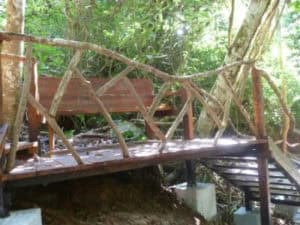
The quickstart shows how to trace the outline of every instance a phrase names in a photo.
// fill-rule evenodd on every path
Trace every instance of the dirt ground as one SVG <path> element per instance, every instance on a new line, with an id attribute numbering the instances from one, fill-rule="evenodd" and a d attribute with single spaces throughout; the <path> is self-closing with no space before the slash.
<path id="1" fill-rule="evenodd" d="M 171 192 L 162 187 L 157 177 L 155 169 L 151 168 L 148 168 L 137 171 L 133 171 L 106 176 L 100 176 L 70 181 L 44 186 L 18 189 L 13 193 L 13 209 L 34 207 L 38 207 L 42 208 L 43 218 L 44 225 L 179 225 L 206 224 L 202 219 L 182 204 L 178 202 Z"/>

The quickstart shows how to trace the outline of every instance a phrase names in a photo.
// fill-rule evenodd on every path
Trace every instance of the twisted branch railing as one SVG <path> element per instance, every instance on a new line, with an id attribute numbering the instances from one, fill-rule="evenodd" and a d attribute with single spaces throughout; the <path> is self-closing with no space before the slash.
<path id="1" fill-rule="evenodd" d="M 252 66 L 253 62 L 243 61 L 233 63 L 207 72 L 188 75 L 172 75 L 151 66 L 134 61 L 118 53 L 91 43 L 66 40 L 62 39 L 48 39 L 20 34 L 0 32 L 0 40 L 11 41 L 9 40 L 20 41 L 77 49 L 71 60 L 55 94 L 50 108 L 48 112 L 29 91 L 30 81 L 28 71 L 33 71 L 28 67 L 32 63 L 26 63 L 26 72 L 23 86 L 22 99 L 26 102 L 28 96 L 28 101 L 41 115 L 45 117 L 51 127 L 54 131 L 61 139 L 78 164 L 84 163 L 74 148 L 69 142 L 55 120 L 56 113 L 66 90 L 68 84 L 72 77 L 77 77 L 88 91 L 91 98 L 97 105 L 110 126 L 116 135 L 118 140 L 124 157 L 130 157 L 127 145 L 122 134 L 112 119 L 109 112 L 100 98 L 108 89 L 115 85 L 118 81 L 122 80 L 136 101 L 140 112 L 156 136 L 162 143 L 160 146 L 160 152 L 164 149 L 166 142 L 172 138 L 174 133 L 184 116 L 195 100 L 201 104 L 206 112 L 215 123 L 219 130 L 216 136 L 216 139 L 221 136 L 229 119 L 226 115 L 227 112 L 214 96 L 212 96 L 203 89 L 195 85 L 192 81 L 195 79 L 222 74 L 224 71 L 243 64 L 248 64 Z M 91 50 L 105 56 L 121 62 L 127 65 L 127 68 L 122 71 L 102 86 L 97 90 L 93 89 L 91 84 L 81 73 L 77 66 L 84 50 Z M 180 84 L 185 90 L 187 94 L 187 98 L 181 110 L 166 133 L 165 135 L 156 124 L 153 116 L 158 106 L 166 93 L 175 82 Z M 158 92 L 148 110 L 141 99 L 127 75 L 135 69 L 139 69 L 165 81 Z M 250 116 L 237 97 L 233 86 L 227 78 L 223 76 L 234 103 L 241 113 L 253 134 L 257 134 L 257 129 L 252 121 Z M 13 144 L 11 149 L 9 158 L 8 169 L 12 169 L 14 165 L 17 147 L 15 143 L 19 136 L 19 131 L 18 126 L 22 121 L 18 119 L 14 132 Z M 217 102 L 222 110 L 223 118 L 221 121 L 220 116 L 216 114 L 209 104 L 207 100 Z M 19 119 L 24 114 L 24 103 L 19 107 L 20 111 Z M 30 62 L 32 57 L 30 54 L 26 56 L 26 62 Z M 25 61 L 22 57 L 16 60 Z M 11 55 L 6 57 L 15 58 Z M 286 113 L 290 114 L 288 110 L 285 110 Z"/>

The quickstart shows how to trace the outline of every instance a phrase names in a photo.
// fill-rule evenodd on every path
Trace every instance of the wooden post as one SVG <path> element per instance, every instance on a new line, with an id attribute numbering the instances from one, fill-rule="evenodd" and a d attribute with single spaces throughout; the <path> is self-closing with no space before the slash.
<path id="1" fill-rule="evenodd" d="M 8 217 L 9 215 L 10 202 L 8 190 L 7 189 L 2 181 L 0 181 L 0 218 Z"/>
<path id="2" fill-rule="evenodd" d="M 29 141 L 32 142 L 37 141 L 38 139 L 39 127 L 41 123 L 42 118 L 41 117 L 35 108 L 28 104 L 27 109 L 28 123 L 29 137 Z M 31 77 L 32 75 L 30 90 L 30 92 L 37 101 L 39 101 L 38 81 L 38 63 L 35 59 L 31 62 L 33 63 L 32 68 Z"/>
<path id="3" fill-rule="evenodd" d="M 272 221 L 270 211 L 270 195 L 268 169 L 268 162 L 269 152 L 268 145 L 264 145 L 259 151 L 257 157 L 258 168 L 259 174 L 259 182 L 260 200 L 260 204 L 261 224 L 266 225 L 272 225 Z M 264 108 L 263 93 L 261 77 L 259 72 L 254 66 L 252 69 L 252 76 L 253 96 L 253 100 L 255 120 L 256 129 L 257 129 L 256 135 L 257 139 L 266 138 L 266 134 L 264 118 Z"/>
<path id="4" fill-rule="evenodd" d="M 9 125 L 5 124 L 0 127 L 0 178 L 2 175 L 4 165 L 4 161 L 5 159 L 4 160 L 5 155 L 4 153 L 4 149 L 6 138 L 8 131 L 8 126 Z"/>
<path id="5" fill-rule="evenodd" d="M 193 113 L 192 104 L 190 104 L 184 117 L 183 118 L 184 139 L 189 140 L 193 139 L 194 137 L 193 117 Z M 188 187 L 192 187 L 196 186 L 196 178 L 194 162 L 191 160 L 186 160 L 185 163 L 186 166 L 187 184 Z M 184 103 L 185 102 L 188 100 L 188 94 L 186 90 L 187 89 L 182 89 L 181 93 L 180 94 L 181 101 Z"/>
<path id="6" fill-rule="evenodd" d="M 193 111 L 192 104 L 190 104 L 184 117 L 183 116 L 183 121 L 184 137 L 185 139 L 190 140 L 194 138 L 194 134 L 193 117 Z M 185 102 L 188 100 L 187 91 L 184 89 L 182 89 L 180 97 L 182 102 L 184 103 Z"/>
<path id="7" fill-rule="evenodd" d="M 50 125 L 48 125 L 48 138 L 49 144 L 48 142 L 49 146 L 48 145 L 49 149 L 49 155 L 52 155 L 52 153 L 55 149 L 55 133 L 53 129 L 52 129 Z"/>
<path id="8" fill-rule="evenodd" d="M 2 78 L 3 80 L 2 75 L 3 77 L 2 72 L 2 58 L 0 55 L 0 124 L 4 123 L 3 122 L 3 91 Z M 0 43 L 0 47 L 2 50 L 2 46 L 3 42 L 1 39 Z"/>
<path id="9" fill-rule="evenodd" d="M 245 206 L 246 211 L 250 211 L 252 210 L 251 199 L 251 193 L 249 192 L 250 191 L 246 189 L 244 192 L 244 196 Z"/>

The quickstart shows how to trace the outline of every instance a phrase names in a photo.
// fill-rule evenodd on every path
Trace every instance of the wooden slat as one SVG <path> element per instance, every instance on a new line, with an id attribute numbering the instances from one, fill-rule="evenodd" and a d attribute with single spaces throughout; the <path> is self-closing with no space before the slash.
<path id="1" fill-rule="evenodd" d="M 70 81 L 57 112 L 60 115 L 72 115 L 80 113 L 91 114 L 99 113 L 99 108 L 90 97 L 89 91 L 83 87 L 79 79 L 73 77 Z M 115 85 L 109 88 L 100 98 L 109 112 L 134 112 L 138 111 L 138 105 L 135 99 L 125 85 L 124 81 L 119 80 Z M 40 102 L 46 109 L 50 108 L 53 97 L 60 81 L 60 78 L 40 76 L 38 81 L 39 85 L 39 90 Z M 132 82 L 138 94 L 141 98 L 145 107 L 149 107 L 152 103 L 154 97 L 152 83 L 149 79 L 131 79 Z M 95 91 L 107 83 L 110 79 L 104 79 L 93 77 L 87 79 L 90 83 Z"/>
<path id="2" fill-rule="evenodd" d="M 217 171 L 218 173 L 226 175 L 244 175 L 258 177 L 259 175 L 258 171 L 253 169 L 226 169 L 222 168 L 218 169 L 219 168 L 212 167 L 212 169 Z M 269 174 L 270 178 L 284 178 L 285 176 L 280 172 L 270 172 Z"/>
<path id="3" fill-rule="evenodd" d="M 18 142 L 17 149 L 17 151 L 21 151 L 23 150 L 35 148 L 36 150 L 38 147 L 38 142 L 36 141 L 34 142 Z M 6 143 L 4 149 L 5 154 L 8 154 L 9 153 L 11 148 L 11 144 L 10 143 Z"/>
<path id="4" fill-rule="evenodd" d="M 280 168 L 284 171 L 286 176 L 290 179 L 297 184 L 297 185 L 300 190 L 300 176 L 299 171 L 296 167 L 294 163 L 292 162 L 288 156 L 289 155 L 285 155 L 277 146 L 271 138 L 268 139 L 269 146 L 272 156 Z"/>
<path id="5" fill-rule="evenodd" d="M 294 191 L 281 190 L 277 191 L 279 190 L 274 190 L 270 189 L 270 194 L 274 196 L 285 196 L 295 198 L 293 197 L 298 198 L 299 198 L 300 201 L 300 194 Z M 252 188 L 250 189 L 251 193 L 259 194 L 259 192 L 258 188 Z"/>
<path id="6" fill-rule="evenodd" d="M 279 204 L 293 206 L 300 206 L 300 200 L 285 200 L 275 199 L 274 196 L 272 196 L 271 201 L 274 204 Z M 251 199 L 255 201 L 260 201 L 260 197 L 256 196 L 251 196 Z"/>
<path id="7" fill-rule="evenodd" d="M 258 182 L 258 180 L 259 180 L 257 176 L 243 175 L 228 175 L 225 177 L 229 180 L 235 181 L 252 182 Z M 293 183 L 287 178 L 270 178 L 270 184 L 274 184 L 289 185 L 293 185 Z"/>
<path id="8" fill-rule="evenodd" d="M 235 171 L 236 169 L 243 170 L 252 170 L 257 171 L 258 169 L 256 164 L 256 166 L 252 166 L 240 165 L 241 166 L 235 165 L 221 165 L 211 164 L 207 163 L 209 164 L 205 164 L 212 168 L 218 170 L 234 169 Z M 281 172 L 278 168 L 274 167 L 273 168 L 270 164 L 269 166 L 269 171 L 277 172 Z"/>
<path id="9" fill-rule="evenodd" d="M 103 154 L 102 156 L 98 157 L 93 156 L 97 153 L 90 154 L 90 159 L 96 161 L 89 164 L 79 165 L 73 164 L 74 166 L 60 168 L 56 166 L 37 172 L 32 172 L 26 173 L 26 167 L 22 166 L 20 167 L 21 171 L 16 174 L 11 173 L 2 178 L 3 180 L 20 181 L 19 185 L 25 185 L 27 181 L 24 180 L 31 178 L 30 183 L 51 182 L 76 178 L 81 177 L 114 172 L 132 169 L 178 160 L 185 160 L 211 156 L 214 155 L 228 155 L 245 154 L 252 149 L 259 147 L 260 143 L 253 141 L 236 144 L 233 140 L 232 144 L 228 144 L 227 140 L 221 139 L 219 143 L 227 143 L 216 146 L 213 145 L 213 140 L 192 139 L 194 140 L 173 140 L 169 142 L 165 152 L 160 154 L 157 149 L 159 142 L 151 142 L 130 147 L 132 157 L 128 158 L 123 158 L 121 154 L 116 154 L 119 148 L 107 150 L 103 149 L 99 149 L 99 154 Z M 86 159 L 87 155 L 85 153 L 81 153 Z M 55 159 L 51 158 L 46 161 L 47 162 Z M 107 155 L 106 151 L 112 152 Z M 41 165 L 42 161 L 38 163 Z"/>
<path id="10" fill-rule="evenodd" d="M 295 185 L 275 183 L 275 184 L 270 182 L 270 187 L 271 189 L 282 190 L 292 190 L 297 191 L 297 187 Z M 242 189 L 245 189 L 245 187 L 254 187 L 258 188 L 259 186 L 258 182 L 241 181 L 234 181 L 234 184 L 238 186 L 238 187 L 242 187 Z"/>

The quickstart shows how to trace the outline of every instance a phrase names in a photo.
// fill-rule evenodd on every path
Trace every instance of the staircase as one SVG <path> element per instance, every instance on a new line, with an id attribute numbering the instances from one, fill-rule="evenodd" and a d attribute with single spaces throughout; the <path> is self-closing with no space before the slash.
<path id="1" fill-rule="evenodd" d="M 299 171 L 300 163 L 295 160 L 292 160 L 288 154 L 283 153 L 281 149 L 279 149 L 272 139 L 268 138 L 268 144 L 270 152 L 270 157 L 268 165 L 269 175 L 269 188 L 271 196 L 271 202 L 277 204 L 283 204 L 296 206 L 300 206 L 300 175 Z M 239 156 L 219 156 L 206 158 L 202 163 L 232 184 L 240 189 L 245 193 L 246 203 L 247 206 L 247 201 L 260 201 L 259 184 L 259 176 L 257 160 L 257 149 L 247 155 Z"/>

